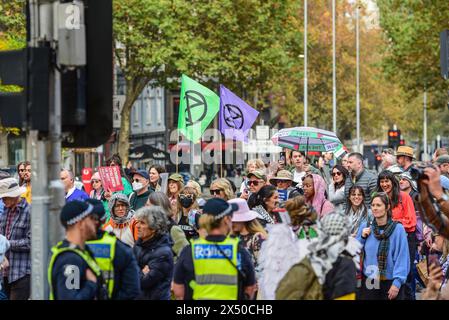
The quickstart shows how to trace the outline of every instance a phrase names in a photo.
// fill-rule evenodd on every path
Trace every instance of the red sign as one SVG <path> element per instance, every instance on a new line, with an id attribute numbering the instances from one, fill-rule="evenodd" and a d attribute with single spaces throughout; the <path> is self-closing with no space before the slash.
<path id="1" fill-rule="evenodd" d="M 92 174 L 93 176 L 93 172 L 92 168 L 83 168 L 82 171 L 82 184 L 83 182 L 85 192 L 89 195 L 92 189 L 91 180 Z"/>
<path id="2" fill-rule="evenodd" d="M 117 166 L 111 166 L 107 167 L 99 167 L 99 172 L 104 190 L 108 190 L 112 192 L 120 191 L 124 190 L 124 187 L 121 180 L 120 168 Z"/>

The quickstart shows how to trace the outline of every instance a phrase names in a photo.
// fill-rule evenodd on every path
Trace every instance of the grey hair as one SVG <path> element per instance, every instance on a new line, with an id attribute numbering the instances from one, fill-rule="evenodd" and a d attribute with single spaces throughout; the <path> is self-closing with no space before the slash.
<path id="1" fill-rule="evenodd" d="M 137 210 L 134 217 L 137 220 L 143 221 L 147 224 L 149 228 L 155 231 L 157 235 L 161 235 L 167 233 L 168 229 L 168 219 L 165 211 L 162 207 L 158 206 L 153 206 L 151 207 L 143 207 Z"/>
<path id="2" fill-rule="evenodd" d="M 384 156 L 384 162 L 385 162 L 391 165 L 395 165 L 396 163 L 396 158 L 395 156 L 388 153 L 387 152 Z"/>
<path id="3" fill-rule="evenodd" d="M 174 213 L 172 211 L 170 201 L 166 194 L 162 192 L 154 192 L 149 195 L 148 200 L 153 206 L 159 206 L 166 211 L 166 215 L 169 217 L 172 217 Z"/>
<path id="4" fill-rule="evenodd" d="M 72 171 L 69 169 L 62 169 L 61 172 L 62 172 L 66 171 L 68 174 L 71 180 L 74 180 L 74 176 L 75 178 L 73 171 Z"/>

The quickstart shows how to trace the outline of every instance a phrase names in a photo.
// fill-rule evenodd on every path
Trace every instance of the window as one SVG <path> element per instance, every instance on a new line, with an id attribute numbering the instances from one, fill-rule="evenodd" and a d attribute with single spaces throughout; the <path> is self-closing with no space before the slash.
<path id="1" fill-rule="evenodd" d="M 133 109 L 133 116 L 134 120 L 133 125 L 135 126 L 139 126 L 139 114 L 140 110 L 139 109 L 141 101 L 139 100 L 137 100 L 135 104 L 134 102 Z"/>
<path id="2" fill-rule="evenodd" d="M 126 93 L 126 83 L 124 75 L 122 71 L 117 67 L 116 70 L 116 94 L 119 95 L 125 95 Z"/>
<path id="3" fill-rule="evenodd" d="M 156 116 L 157 120 L 157 124 L 160 126 L 162 123 L 162 111 L 163 113 L 162 106 L 162 98 L 161 89 L 158 88 L 156 92 L 156 98 L 155 96 L 156 102 L 156 111 L 157 115 Z"/>
<path id="4" fill-rule="evenodd" d="M 145 109 L 146 125 L 151 126 L 152 115 L 151 112 L 151 105 L 153 104 L 152 101 L 154 98 L 150 96 L 151 97 L 147 96 L 144 101 L 145 101 L 144 106 L 145 104 Z"/>

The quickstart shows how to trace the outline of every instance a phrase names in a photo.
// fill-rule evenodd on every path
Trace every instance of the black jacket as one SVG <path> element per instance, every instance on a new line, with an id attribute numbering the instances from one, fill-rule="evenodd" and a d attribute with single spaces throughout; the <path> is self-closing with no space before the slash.
<path id="1" fill-rule="evenodd" d="M 140 271 L 141 294 L 140 298 L 148 300 L 170 300 L 170 294 L 171 282 L 173 275 L 174 266 L 172 248 L 172 242 L 170 237 L 166 234 L 155 237 L 143 243 L 141 239 L 138 239 L 133 249 Z M 142 271 L 147 264 L 151 271 L 145 275 Z"/>
<path id="2" fill-rule="evenodd" d="M 333 268 L 327 273 L 323 287 L 324 300 L 331 300 L 350 294 L 355 293 L 357 284 L 356 275 L 356 267 L 352 259 L 349 255 L 342 253 L 333 264 Z"/>

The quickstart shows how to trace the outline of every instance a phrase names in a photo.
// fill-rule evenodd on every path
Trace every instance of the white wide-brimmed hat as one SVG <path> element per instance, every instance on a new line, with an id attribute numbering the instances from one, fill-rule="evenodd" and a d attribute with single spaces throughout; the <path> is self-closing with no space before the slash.
<path id="1" fill-rule="evenodd" d="M 0 198 L 11 197 L 13 197 L 12 198 L 21 196 L 22 194 L 26 192 L 26 187 L 20 187 L 18 181 L 14 178 L 6 178 L 1 180 L 0 181 Z"/>
<path id="2" fill-rule="evenodd" d="M 232 222 L 244 222 L 251 221 L 257 218 L 258 216 L 257 212 L 250 210 L 247 203 L 244 199 L 236 198 L 237 199 L 232 199 L 227 202 L 231 204 L 235 204 L 238 206 L 238 210 L 234 212 L 232 218 Z"/>

